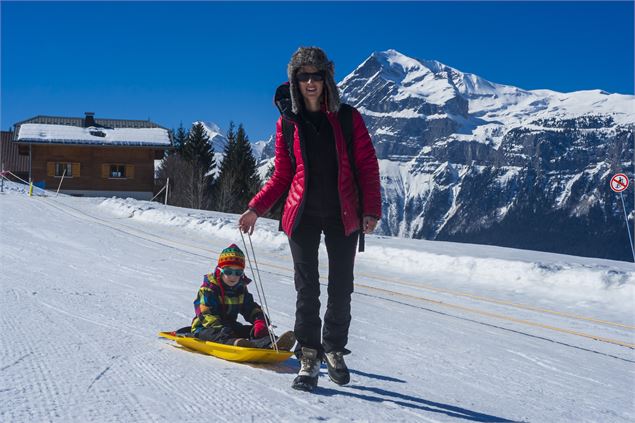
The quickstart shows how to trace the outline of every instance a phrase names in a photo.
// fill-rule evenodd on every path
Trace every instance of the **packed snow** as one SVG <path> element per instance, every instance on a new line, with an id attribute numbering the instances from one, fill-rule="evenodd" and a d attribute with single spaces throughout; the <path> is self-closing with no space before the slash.
<path id="1" fill-rule="evenodd" d="M 30 198 L 21 185 L 6 182 L 0 197 L 0 332 L 0 422 L 245 421 L 282 421 L 571 422 L 631 422 L 635 420 L 635 383 L 634 322 L 635 268 L 629 263 L 467 244 L 367 236 L 366 251 L 356 257 L 356 281 L 347 362 L 351 370 L 351 384 L 339 387 L 330 381 L 323 366 L 317 391 L 308 393 L 291 390 L 290 384 L 299 366 L 294 357 L 279 365 L 236 364 L 185 350 L 156 335 L 189 324 L 193 315 L 193 301 L 203 275 L 211 270 L 221 249 L 233 242 L 243 245 L 236 226 L 238 215 L 180 208 L 130 199 L 69 197 L 40 191 Z M 293 328 L 295 305 L 292 262 L 287 242 L 275 221 L 260 219 L 251 238 L 272 320 L 278 332 Z M 327 271 L 326 250 L 320 250 L 323 295 Z"/>

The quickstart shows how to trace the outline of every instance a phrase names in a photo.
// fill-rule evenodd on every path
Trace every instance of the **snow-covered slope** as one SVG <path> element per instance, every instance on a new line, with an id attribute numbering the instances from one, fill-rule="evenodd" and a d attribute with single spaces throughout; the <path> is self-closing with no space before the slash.
<path id="1" fill-rule="evenodd" d="M 192 302 L 203 275 L 211 269 L 220 250 L 232 242 L 241 242 L 234 215 L 178 208 L 134 200 L 64 197 L 27 197 L 21 187 L 10 183 L 8 192 L 0 194 L 0 422 L 36 422 L 257 421 L 424 421 L 629 422 L 635 420 L 635 356 L 633 350 L 635 270 L 627 263 L 475 245 L 369 236 L 365 253 L 358 254 L 348 361 L 353 381 L 344 388 L 331 383 L 322 368 L 318 390 L 312 394 L 294 391 L 289 387 L 298 366 L 294 358 L 278 366 L 236 364 L 185 351 L 156 336 L 156 332 L 188 325 L 193 315 Z M 295 298 L 291 260 L 285 236 L 277 231 L 277 222 L 261 219 L 252 238 L 273 323 L 282 331 L 293 327 Z M 326 284 L 325 250 L 321 250 L 322 284 Z"/>

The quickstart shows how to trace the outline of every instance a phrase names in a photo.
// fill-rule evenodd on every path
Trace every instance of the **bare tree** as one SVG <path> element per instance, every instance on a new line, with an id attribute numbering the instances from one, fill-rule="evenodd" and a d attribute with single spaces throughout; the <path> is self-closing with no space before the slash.
<path id="1" fill-rule="evenodd" d="M 193 202 L 191 184 L 193 169 L 191 163 L 185 160 L 178 154 L 173 154 L 164 158 L 158 170 L 158 178 L 164 185 L 169 177 L 170 182 L 169 193 L 167 204 L 183 207 L 191 207 Z"/>

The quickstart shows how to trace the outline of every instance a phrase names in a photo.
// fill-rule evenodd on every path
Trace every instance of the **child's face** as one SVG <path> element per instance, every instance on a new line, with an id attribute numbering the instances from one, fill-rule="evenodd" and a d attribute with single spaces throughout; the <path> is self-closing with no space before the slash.
<path id="1" fill-rule="evenodd" d="M 243 273 L 243 268 L 236 266 L 225 266 L 221 271 L 221 278 L 224 283 L 229 286 L 232 287 L 237 284 L 240 280 Z"/>

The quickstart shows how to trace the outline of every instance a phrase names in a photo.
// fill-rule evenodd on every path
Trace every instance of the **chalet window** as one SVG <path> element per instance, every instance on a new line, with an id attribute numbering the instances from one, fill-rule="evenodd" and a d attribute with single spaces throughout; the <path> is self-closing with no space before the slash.
<path id="1" fill-rule="evenodd" d="M 72 163 L 62 163 L 58 162 L 56 163 L 55 164 L 55 176 L 58 177 L 66 176 L 68 177 L 72 177 Z"/>
<path id="2" fill-rule="evenodd" d="M 80 163 L 64 162 L 47 162 L 47 175 L 50 177 L 54 177 L 59 178 L 63 177 L 67 178 L 80 177 Z"/>
<path id="3" fill-rule="evenodd" d="M 101 177 L 105 179 L 134 179 L 134 174 L 135 172 L 134 165 L 130 165 L 117 163 L 104 163 L 101 167 Z"/>
<path id="4" fill-rule="evenodd" d="M 109 177 L 112 178 L 126 178 L 126 167 L 125 165 L 115 164 L 111 164 L 110 167 Z"/>

